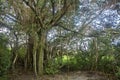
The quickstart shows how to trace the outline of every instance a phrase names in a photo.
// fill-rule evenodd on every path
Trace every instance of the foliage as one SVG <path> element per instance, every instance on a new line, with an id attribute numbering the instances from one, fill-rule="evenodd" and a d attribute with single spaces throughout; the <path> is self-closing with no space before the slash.
<path id="1" fill-rule="evenodd" d="M 31 65 L 35 73 L 41 74 L 43 73 L 43 69 L 44 67 L 46 73 L 49 74 L 53 74 L 57 73 L 61 70 L 86 70 L 101 71 L 106 73 L 110 73 L 115 74 L 119 79 L 120 73 L 120 68 L 119 70 L 120 64 L 120 49 L 118 45 L 114 47 L 112 44 L 115 39 L 119 39 L 120 30 L 114 27 L 118 27 L 120 26 L 116 24 L 119 23 L 119 15 L 112 10 L 112 6 L 116 3 L 111 3 L 112 0 L 77 0 L 43 0 L 36 2 L 36 0 L 10 0 L 6 2 L 3 2 L 6 0 L 1 0 L 0 7 L 0 12 L 1 10 L 0 17 L 3 19 L 0 19 L 1 22 L 6 22 L 6 24 L 10 24 L 9 29 L 9 30 L 7 34 L 8 35 L 10 31 L 11 36 L 8 37 L 10 37 L 11 47 L 15 47 L 15 52 L 11 54 L 16 55 L 17 55 L 17 59 L 15 56 L 16 63 L 18 63 L 25 64 L 28 69 L 30 64 Z M 7 48 L 7 41 L 6 37 L 2 35 L 1 37 L 0 35 L 0 76 L 1 74 L 6 72 L 9 67 L 10 63 L 10 54 L 8 49 Z M 44 62 L 44 59 L 49 59 L 49 57 L 54 57 L 54 55 L 58 55 L 54 58 L 49 60 L 45 66 L 46 67 L 43 66 Z M 2 28 L 9 28 L 6 25 Z M 72 51 L 72 55 L 70 54 L 65 54 L 68 53 Z M 46 52 L 47 57 L 43 56 Z M 46 49 L 47 47 L 48 45 L 50 49 Z M 64 54 L 63 55 L 59 54 L 59 52 Z M 19 64 L 14 64 L 17 65 Z"/>
<path id="2" fill-rule="evenodd" d="M 10 66 L 10 62 L 11 64 L 10 60 L 10 56 L 9 51 L 4 49 L 6 51 L 2 51 L 2 53 L 0 53 L 0 75 L 3 75 L 5 72 L 6 74 L 6 72 Z"/>
<path id="3" fill-rule="evenodd" d="M 7 42 L 7 37 L 6 39 L 4 35 L 1 35 L 0 38 L 1 36 L 0 42 L 1 46 L 0 44 L 0 75 L 4 75 L 7 71 L 10 66 L 10 62 L 11 64 L 10 59 L 10 53 L 7 47 L 6 48 Z"/>
<path id="4" fill-rule="evenodd" d="M 63 66 L 64 69 L 68 67 L 69 67 L 69 70 L 88 70 L 92 71 L 90 70 L 94 71 L 94 70 L 103 72 L 108 73 L 114 73 L 115 69 L 116 69 L 115 66 L 116 66 L 115 61 L 115 56 L 114 55 L 110 55 L 103 53 L 101 53 L 105 51 L 100 51 L 102 52 L 99 52 L 98 60 L 96 64 L 96 59 L 95 56 L 97 55 L 89 52 L 79 52 L 76 54 L 72 55 L 72 57 L 71 57 L 68 55 L 69 56 L 68 61 L 63 61 L 63 64 L 64 68 Z"/>
<path id="5" fill-rule="evenodd" d="M 62 71 L 73 70 L 71 71 L 76 70 L 79 68 L 76 68 L 80 66 L 78 64 L 77 66 L 76 58 L 74 56 L 68 55 L 64 55 L 61 57 L 57 57 L 54 59 L 49 61 L 45 70 L 47 74 L 54 74 L 60 72 L 60 70 Z"/>
<path id="6" fill-rule="evenodd" d="M 25 60 L 25 56 L 27 52 L 26 49 L 27 48 L 23 45 L 21 45 L 17 52 L 18 53 L 18 57 L 17 61 L 18 59 L 17 63 L 21 65 L 23 65 Z"/>
<path id="7" fill-rule="evenodd" d="M 25 57 L 26 52 L 26 48 L 23 46 L 22 45 L 18 51 L 18 54 L 19 58 L 24 59 Z"/>
<path id="8" fill-rule="evenodd" d="M 76 56 L 75 54 L 75 58 L 77 59 L 77 63 L 79 67 L 80 70 L 90 70 L 92 66 L 93 61 L 93 57 L 89 54 L 92 54 L 87 52 L 81 52 L 83 53 L 79 52 Z"/>
<path id="9" fill-rule="evenodd" d="M 115 74 L 118 79 L 120 79 L 120 66 L 117 66 L 117 70 L 116 74 Z"/>
<path id="10" fill-rule="evenodd" d="M 48 74 L 54 74 L 59 72 L 60 64 L 59 62 L 55 61 L 55 59 L 51 59 L 53 60 L 49 60 L 46 67 L 45 68 L 45 72 Z"/>
<path id="11" fill-rule="evenodd" d="M 0 80 L 8 80 L 7 75 L 3 75 L 5 76 L 0 76 Z"/>
<path id="12" fill-rule="evenodd" d="M 114 55 L 104 55 L 104 57 L 103 55 L 98 63 L 98 70 L 102 72 L 109 73 L 114 73 L 115 67 L 115 60 Z"/>

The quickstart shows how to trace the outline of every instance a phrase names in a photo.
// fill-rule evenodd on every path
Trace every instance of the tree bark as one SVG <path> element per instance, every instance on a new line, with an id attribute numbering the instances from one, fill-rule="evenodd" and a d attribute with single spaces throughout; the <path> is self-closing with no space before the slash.
<path id="1" fill-rule="evenodd" d="M 38 34 L 39 35 L 38 48 L 38 56 L 39 54 L 38 59 L 38 75 L 42 76 L 44 71 L 44 65 L 43 67 L 44 61 L 44 53 L 45 47 L 46 35 L 46 31 L 43 29 L 41 29 Z"/>
<path id="2" fill-rule="evenodd" d="M 34 41 L 33 54 L 33 68 L 35 76 L 37 77 L 38 73 L 37 75 L 37 50 L 38 44 L 37 46 L 38 42 L 38 36 L 36 35 L 34 35 Z"/>

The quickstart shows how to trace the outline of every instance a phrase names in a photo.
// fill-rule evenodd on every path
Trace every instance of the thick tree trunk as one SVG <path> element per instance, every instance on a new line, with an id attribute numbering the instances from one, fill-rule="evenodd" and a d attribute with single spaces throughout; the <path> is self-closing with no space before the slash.
<path id="1" fill-rule="evenodd" d="M 38 61 L 38 75 L 41 75 L 39 76 L 43 75 L 44 69 L 44 65 L 43 67 L 44 63 L 44 53 L 45 47 L 46 35 L 46 31 L 43 29 L 44 30 L 40 29 L 42 30 L 38 33 L 39 35 L 38 48 L 38 56 L 39 54 Z"/>
<path id="2" fill-rule="evenodd" d="M 49 54 L 48 49 L 48 47 L 45 43 L 44 54 L 44 70 L 48 62 L 48 52 Z"/>

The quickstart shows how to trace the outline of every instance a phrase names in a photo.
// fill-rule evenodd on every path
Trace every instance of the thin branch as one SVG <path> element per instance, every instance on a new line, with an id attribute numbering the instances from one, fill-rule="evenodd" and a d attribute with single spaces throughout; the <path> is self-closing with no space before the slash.
<path id="1" fill-rule="evenodd" d="M 54 0 L 51 0 L 52 10 L 52 14 L 54 18 L 55 12 L 55 4 Z"/>
<path id="2" fill-rule="evenodd" d="M 21 24 L 20 21 L 16 18 L 17 17 L 9 13 L 9 14 L 5 16 L 14 22 L 18 22 L 17 23 Z"/>
<path id="3" fill-rule="evenodd" d="M 24 0 L 23 1 L 26 5 L 30 7 L 31 10 L 35 13 L 36 13 L 36 10 L 34 8 L 34 6 L 33 8 L 31 4 L 30 6 L 30 3 L 28 1 Z"/>
<path id="4" fill-rule="evenodd" d="M 69 5 L 65 7 L 64 7 L 59 11 L 57 12 L 54 18 L 54 19 L 51 20 L 50 23 L 53 27 L 56 23 L 58 23 L 59 20 L 65 15 L 68 10 L 68 8 L 71 6 Z M 61 14 L 60 15 L 60 13 L 61 13 Z"/>
<path id="5" fill-rule="evenodd" d="M 44 9 L 47 2 L 48 1 L 44 0 L 44 2 L 40 10 L 40 13 L 42 13 L 43 9 Z"/>
<path id="6" fill-rule="evenodd" d="M 33 5 L 30 5 L 28 1 L 24 0 L 23 0 L 27 6 L 29 6 L 31 9 L 35 14 L 37 18 L 41 28 L 45 28 L 43 27 L 43 23 L 41 17 L 40 18 L 39 14 L 36 9 L 31 6 Z"/>

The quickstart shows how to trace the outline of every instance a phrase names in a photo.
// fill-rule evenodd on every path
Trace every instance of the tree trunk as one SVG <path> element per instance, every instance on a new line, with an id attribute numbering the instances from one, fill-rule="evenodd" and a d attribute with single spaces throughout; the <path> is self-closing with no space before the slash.
<path id="1" fill-rule="evenodd" d="M 44 70 L 48 62 L 48 55 L 49 53 L 47 44 L 45 43 L 44 56 Z"/>
<path id="2" fill-rule="evenodd" d="M 95 57 L 95 70 L 96 72 L 98 65 L 97 67 L 98 62 L 99 52 L 98 54 L 98 49 L 97 38 L 95 38 L 95 54 L 96 52 Z"/>
<path id="3" fill-rule="evenodd" d="M 45 47 L 46 35 L 46 31 L 43 29 L 42 28 L 38 34 L 39 35 L 38 48 L 38 56 L 39 54 L 38 59 L 38 75 L 42 76 L 44 71 L 44 65 L 43 67 L 44 59 L 44 53 Z"/>
<path id="4" fill-rule="evenodd" d="M 26 56 L 25 57 L 25 67 L 24 65 L 25 69 L 25 70 L 30 69 L 32 69 L 33 65 L 32 66 L 33 60 L 33 51 L 34 41 L 32 35 L 29 34 L 28 37 L 28 42 L 26 43 L 28 43 Z"/>
<path id="5" fill-rule="evenodd" d="M 19 53 L 15 53 L 15 57 L 12 58 L 14 58 L 12 64 L 12 70 L 16 69 L 15 68 L 15 64 L 17 60 L 18 54 Z"/>
<path id="6" fill-rule="evenodd" d="M 37 71 L 37 54 L 38 42 L 38 35 L 34 33 L 33 36 L 34 36 L 34 40 L 33 53 L 33 70 L 36 77 L 38 76 Z"/>

